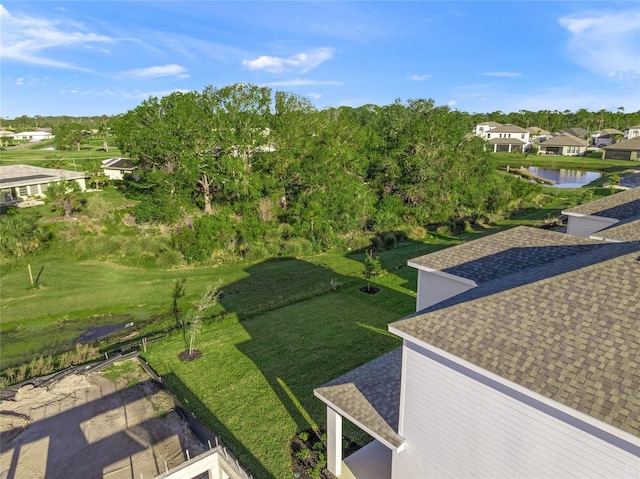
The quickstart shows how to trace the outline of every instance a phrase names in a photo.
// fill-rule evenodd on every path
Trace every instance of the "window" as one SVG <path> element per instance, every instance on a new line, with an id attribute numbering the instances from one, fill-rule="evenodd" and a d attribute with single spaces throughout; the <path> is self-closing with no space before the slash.
<path id="1" fill-rule="evenodd" d="M 23 186 L 19 187 L 19 196 L 23 197 L 27 197 L 28 195 L 28 187 L 26 186 Z"/>
<path id="2" fill-rule="evenodd" d="M 48 183 L 44 183 L 39 185 L 41 194 L 44 195 L 46 192 L 48 188 L 49 184 Z"/>

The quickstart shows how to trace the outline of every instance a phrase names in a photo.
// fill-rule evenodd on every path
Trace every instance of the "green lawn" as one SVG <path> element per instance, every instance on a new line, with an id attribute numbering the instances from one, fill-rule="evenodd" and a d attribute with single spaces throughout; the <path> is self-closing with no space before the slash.
<path id="1" fill-rule="evenodd" d="M 102 148 L 102 139 L 90 139 L 82 143 L 79 152 L 77 149 L 61 150 L 52 150 L 46 148 L 52 148 L 55 144 L 54 140 L 47 140 L 26 146 L 14 147 L 6 147 L 0 149 L 0 165 L 27 164 L 35 166 L 49 167 L 55 156 L 63 161 L 60 166 L 64 169 L 76 170 L 81 171 L 88 168 L 93 163 L 98 162 L 104 159 L 121 156 L 120 150 L 114 146 L 109 145 L 109 151 L 105 152 Z"/>
<path id="2" fill-rule="evenodd" d="M 186 348 L 181 334 L 171 333 L 164 340 L 150 345 L 146 357 L 178 398 L 227 443 L 256 478 L 290 478 L 289 441 L 295 433 L 316 424 L 324 426 L 325 410 L 321 402 L 313 397 L 312 389 L 400 345 L 400 340 L 388 334 L 386 325 L 415 310 L 416 271 L 406 266 L 407 260 L 481 235 L 521 224 L 540 225 L 565 208 L 611 193 L 606 187 L 564 190 L 542 187 L 541 206 L 521 211 L 512 218 L 482 230 L 468 232 L 455 237 L 431 231 L 423 242 L 411 241 L 379 255 L 386 273 L 373 283 L 382 289 L 376 296 L 361 293 L 364 254 L 326 254 L 300 259 L 288 258 L 203 268 L 136 268 L 110 261 L 83 261 L 72 254 L 78 243 L 61 244 L 27 259 L 16 258 L 1 265 L 0 288 L 0 368 L 28 361 L 32 357 L 68 348 L 81 331 L 89 326 L 132 321 L 143 328 L 140 335 L 167 329 L 174 321 L 170 313 L 174 280 L 186 278 L 186 295 L 180 302 L 185 309 L 202 294 L 208 282 L 222 280 L 223 295 L 214 316 L 206 322 L 195 343 L 204 356 L 192 362 L 182 363 L 177 355 Z M 39 288 L 32 289 L 26 264 L 30 264 L 35 275 L 43 268 Z M 345 424 L 345 433 L 361 441 L 366 439 L 356 428 Z M 122 201 L 116 193 L 104 191 L 105 200 Z"/>
<path id="3" fill-rule="evenodd" d="M 359 280 L 303 302 L 274 310 L 240 322 L 235 313 L 226 319 L 207 324 L 200 336 L 197 345 L 203 353 L 202 357 L 192 362 L 181 362 L 177 356 L 185 347 L 181 335 L 175 334 L 163 341 L 150 346 L 146 358 L 178 398 L 229 445 L 242 463 L 258 478 L 290 478 L 290 441 L 297 432 L 317 425 L 325 427 L 325 407 L 313 395 L 314 388 L 400 345 L 400 340 L 389 335 L 386 325 L 413 311 L 415 307 L 415 271 L 405 266 L 381 278 L 376 285 L 382 289 L 377 295 L 367 295 L 358 290 L 365 282 Z M 364 439 L 354 428 L 347 427 L 345 433 Z"/>

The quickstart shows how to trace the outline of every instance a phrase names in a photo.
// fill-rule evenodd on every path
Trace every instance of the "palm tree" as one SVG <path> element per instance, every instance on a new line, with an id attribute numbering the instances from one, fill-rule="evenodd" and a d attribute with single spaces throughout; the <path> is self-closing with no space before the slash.
<path id="1" fill-rule="evenodd" d="M 98 134 L 102 137 L 103 141 L 103 150 L 108 153 L 108 143 L 107 139 L 108 137 L 108 133 L 110 129 L 108 125 L 105 123 L 103 123 L 99 125 L 97 130 Z"/>

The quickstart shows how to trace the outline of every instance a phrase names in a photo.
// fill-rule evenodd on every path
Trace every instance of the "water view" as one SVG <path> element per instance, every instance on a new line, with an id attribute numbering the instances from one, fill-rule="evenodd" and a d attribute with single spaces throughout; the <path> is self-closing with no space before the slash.
<path id="1" fill-rule="evenodd" d="M 528 167 L 528 170 L 534 175 L 538 177 L 553 181 L 555 182 L 554 187 L 563 188 L 578 188 L 586 185 L 599 178 L 602 174 L 598 172 L 585 171 L 581 170 L 559 169 L 532 167 Z"/>

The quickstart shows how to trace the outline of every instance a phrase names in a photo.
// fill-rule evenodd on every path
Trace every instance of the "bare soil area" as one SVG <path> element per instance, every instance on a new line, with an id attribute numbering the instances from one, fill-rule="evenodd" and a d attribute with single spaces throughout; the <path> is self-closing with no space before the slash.
<path id="1" fill-rule="evenodd" d="M 191 458 L 205 451 L 182 417 L 174 409 L 174 398 L 146 376 L 141 367 L 140 372 L 112 381 L 97 372 L 71 375 L 47 388 L 27 386 L 20 389 L 13 400 L 0 401 L 0 478 L 88 478 L 137 478 L 150 478 L 185 461 L 187 449 Z"/>

